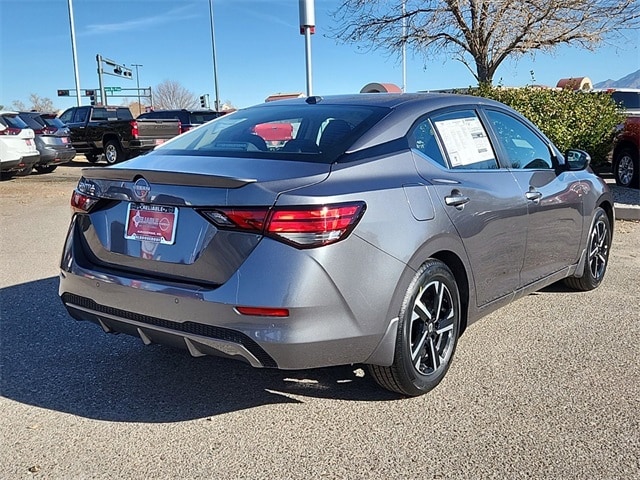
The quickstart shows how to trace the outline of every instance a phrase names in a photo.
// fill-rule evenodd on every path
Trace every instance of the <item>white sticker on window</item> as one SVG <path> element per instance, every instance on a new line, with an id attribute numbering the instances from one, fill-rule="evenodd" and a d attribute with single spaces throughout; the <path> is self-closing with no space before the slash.
<path id="1" fill-rule="evenodd" d="M 479 162 L 491 160 L 495 159 L 495 155 L 485 131 L 480 121 L 476 116 L 466 118 L 436 121 L 435 125 L 443 141 L 453 167 L 469 165 Z"/>

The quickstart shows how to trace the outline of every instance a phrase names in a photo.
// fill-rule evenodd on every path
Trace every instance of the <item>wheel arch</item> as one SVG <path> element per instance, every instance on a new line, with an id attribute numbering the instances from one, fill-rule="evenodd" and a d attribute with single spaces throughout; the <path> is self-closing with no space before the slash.
<path id="1" fill-rule="evenodd" d="M 615 163 L 620 152 L 626 149 L 630 149 L 632 151 L 638 151 L 640 146 L 636 144 L 631 140 L 627 139 L 624 139 L 617 142 L 613 152 L 613 162 Z"/>
<path id="2" fill-rule="evenodd" d="M 458 255 L 451 251 L 444 250 L 432 254 L 431 257 L 442 261 L 452 272 L 457 284 L 459 292 L 461 305 L 460 332 L 461 336 L 464 332 L 468 323 L 468 319 L 470 292 L 469 278 L 464 264 Z"/>
<path id="3" fill-rule="evenodd" d="M 598 205 L 598 207 L 602 208 L 605 212 L 608 218 L 611 229 L 611 238 L 613 239 L 614 230 L 615 216 L 613 204 L 608 200 L 601 200 Z"/>
<path id="4" fill-rule="evenodd" d="M 106 143 L 112 140 L 113 140 L 117 141 L 120 146 L 120 148 L 122 148 L 122 144 L 119 137 L 116 134 L 112 133 L 108 133 L 103 136 L 102 141 L 103 148 Z"/>
<path id="5" fill-rule="evenodd" d="M 432 244 L 426 244 L 414 254 L 402 274 L 394 291 L 387 315 L 389 322 L 386 332 L 373 353 L 364 363 L 384 366 L 388 366 L 393 363 L 397 334 L 398 314 L 407 290 L 416 273 L 425 262 L 430 259 L 436 259 L 444 263 L 451 271 L 456 281 L 459 292 L 461 305 L 460 336 L 464 332 L 469 322 L 470 299 L 475 297 L 475 291 L 473 287 L 471 273 L 467 267 L 466 257 L 463 253 L 464 249 L 458 238 L 448 237 L 441 242 L 437 242 L 441 248 L 433 248 Z M 442 243 L 446 243 L 457 248 L 445 248 Z"/>

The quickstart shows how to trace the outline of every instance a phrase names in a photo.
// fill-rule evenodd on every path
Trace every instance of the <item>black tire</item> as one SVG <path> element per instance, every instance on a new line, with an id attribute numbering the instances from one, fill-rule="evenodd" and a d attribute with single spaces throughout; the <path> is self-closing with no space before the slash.
<path id="1" fill-rule="evenodd" d="M 369 365 L 369 372 L 378 384 L 385 389 L 408 396 L 417 396 L 426 393 L 434 388 L 441 382 L 448 370 L 453 358 L 459 333 L 461 314 L 459 292 L 455 279 L 449 268 L 440 260 L 428 259 L 415 275 L 407 290 L 399 312 L 398 330 L 393 364 L 388 367 Z"/>
<path id="2" fill-rule="evenodd" d="M 84 154 L 86 158 L 89 163 L 97 163 L 99 159 L 99 155 L 94 152 L 89 152 Z"/>
<path id="3" fill-rule="evenodd" d="M 53 172 L 57 167 L 57 165 L 50 165 L 44 166 L 46 165 L 37 165 L 33 168 L 35 168 L 37 172 L 41 174 L 45 174 Z"/>
<path id="4" fill-rule="evenodd" d="M 565 284 L 574 289 L 582 291 L 588 291 L 597 288 L 601 283 L 605 275 L 606 271 L 612 238 L 610 223 L 609 219 L 605 211 L 601 208 L 597 208 L 594 217 L 589 233 L 586 246 L 587 250 L 585 264 L 580 277 L 570 277 L 565 279 Z"/>
<path id="5" fill-rule="evenodd" d="M 104 156 L 107 163 L 111 165 L 119 162 L 124 160 L 125 158 L 124 154 L 119 142 L 116 140 L 108 140 L 104 145 Z"/>
<path id="6" fill-rule="evenodd" d="M 630 147 L 625 147 L 616 152 L 613 164 L 613 171 L 615 179 L 617 185 L 632 188 L 640 188 L 640 168 L 638 156 L 638 151 Z"/>

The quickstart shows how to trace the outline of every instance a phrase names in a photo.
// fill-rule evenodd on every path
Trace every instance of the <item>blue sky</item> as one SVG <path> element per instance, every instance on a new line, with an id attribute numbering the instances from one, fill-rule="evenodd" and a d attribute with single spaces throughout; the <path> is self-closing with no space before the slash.
<path id="1" fill-rule="evenodd" d="M 135 63 L 144 65 L 139 70 L 141 87 L 155 86 L 165 80 L 176 80 L 196 95 L 209 93 L 213 102 L 214 92 L 208 0 L 73 0 L 80 81 L 81 89 L 98 88 L 96 53 L 128 66 Z M 213 0 L 220 100 L 242 107 L 262 102 L 268 95 L 280 92 L 306 92 L 304 37 L 299 34 L 298 0 Z M 57 97 L 57 89 L 75 88 L 67 0 L 0 0 L 0 103 L 9 106 L 15 99 L 28 103 L 29 93 L 51 98 L 59 109 L 75 105 L 75 97 Z M 331 14 L 339 4 L 339 0 L 315 0 L 317 32 L 312 37 L 313 93 L 318 95 L 357 92 L 366 84 L 372 82 L 389 82 L 402 85 L 402 71 L 399 57 L 349 44 L 340 44 L 328 36 L 330 27 L 336 24 Z M 561 77 L 589 76 L 594 82 L 620 78 L 640 68 L 638 32 L 628 34 L 627 42 L 603 47 L 595 52 L 563 47 L 554 54 L 538 54 L 503 63 L 493 80 L 506 85 L 524 85 L 531 82 L 530 71 L 534 71 L 536 83 L 554 86 Z M 408 54 L 407 91 L 462 87 L 474 84 L 474 77 L 461 63 L 444 57 L 426 62 L 422 57 Z M 105 75 L 107 86 L 136 87 L 135 72 L 133 81 Z"/>

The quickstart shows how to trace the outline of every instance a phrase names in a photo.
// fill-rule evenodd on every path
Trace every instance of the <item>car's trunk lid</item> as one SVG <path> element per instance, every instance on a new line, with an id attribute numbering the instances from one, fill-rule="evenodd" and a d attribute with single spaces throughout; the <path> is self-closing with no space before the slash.
<path id="1" fill-rule="evenodd" d="M 217 207 L 272 207 L 281 192 L 321 182 L 328 176 L 330 168 L 327 164 L 244 158 L 167 156 L 155 154 L 137 158 L 111 167 L 83 169 L 82 189 L 102 199 L 95 210 L 78 218 L 76 232 L 80 238 L 87 261 L 106 269 L 127 271 L 174 281 L 213 285 L 222 284 L 233 274 L 262 238 L 261 234 L 218 229 L 199 212 Z M 141 224 L 163 220 L 174 231 L 161 238 L 146 235 L 135 223 L 137 216 Z"/>

